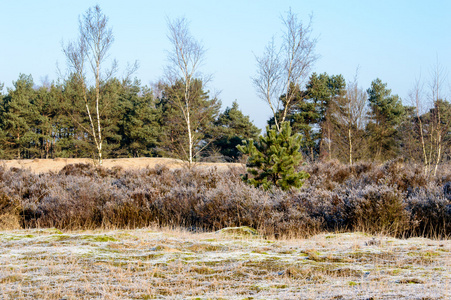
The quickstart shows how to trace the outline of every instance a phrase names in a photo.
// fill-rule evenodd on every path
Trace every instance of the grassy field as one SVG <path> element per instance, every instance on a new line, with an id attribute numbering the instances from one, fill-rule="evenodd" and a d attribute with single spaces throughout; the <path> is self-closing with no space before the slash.
<path id="1" fill-rule="evenodd" d="M 401 239 L 357 233 L 318 234 L 307 239 L 292 239 L 274 240 L 261 237 L 248 228 L 226 229 L 211 233 L 191 233 L 186 231 L 145 228 L 134 230 L 61 231 L 55 229 L 12 230 L 0 232 L 0 298 L 5 299 L 451 299 L 451 241 L 420 238 Z"/>

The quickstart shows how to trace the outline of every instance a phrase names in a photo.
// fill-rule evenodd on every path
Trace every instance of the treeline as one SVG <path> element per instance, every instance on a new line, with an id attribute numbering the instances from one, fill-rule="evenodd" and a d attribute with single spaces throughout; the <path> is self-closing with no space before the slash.
<path id="1" fill-rule="evenodd" d="M 0 91 L 0 159 L 26 158 L 87 157 L 97 158 L 100 164 L 103 158 L 154 156 L 178 157 L 190 162 L 197 160 L 224 161 L 238 161 L 242 155 L 236 147 L 246 141 L 257 139 L 261 131 L 239 109 L 237 102 L 222 111 L 220 99 L 211 95 L 205 86 L 208 76 L 204 77 L 199 69 L 204 61 L 205 49 L 189 32 L 188 21 L 183 18 L 168 21 L 169 39 L 172 49 L 168 51 L 168 65 L 162 80 L 152 88 L 142 85 L 138 79 L 131 80 L 134 67 L 123 80 L 115 77 L 116 64 L 109 69 L 105 65 L 114 37 L 107 18 L 98 5 L 87 10 L 79 19 L 79 38 L 62 47 L 67 60 L 67 76 L 54 83 L 35 86 L 31 75 L 21 75 L 3 95 L 3 84 Z M 443 94 L 443 71 L 438 65 L 429 84 L 430 89 L 426 94 L 418 81 L 411 93 L 411 106 L 405 106 L 380 79 L 375 79 L 366 91 L 358 85 L 357 79 L 347 83 L 342 75 L 310 74 L 313 64 L 318 57 L 315 53 L 316 39 L 311 37 L 311 20 L 306 26 L 290 9 L 284 19 L 285 32 L 279 48 L 272 39 L 261 56 L 257 58 L 257 74 L 252 80 L 259 96 L 274 114 L 267 124 L 279 133 L 289 123 L 291 132 L 302 136 L 300 148 L 304 158 L 309 161 L 337 159 L 350 165 L 362 160 L 383 162 L 399 157 L 407 161 L 422 164 L 426 174 L 430 171 L 437 172 L 438 165 L 451 158 L 451 105 Z"/>
<path id="2" fill-rule="evenodd" d="M 451 141 L 451 104 L 445 99 L 440 97 L 439 87 L 435 86 L 429 95 L 429 102 L 425 94 L 417 86 L 412 93 L 412 106 L 403 105 L 399 96 L 393 95 L 387 84 L 378 79 L 374 80 L 366 91 L 359 87 L 356 81 L 346 84 L 345 80 L 342 75 L 314 74 L 310 76 L 305 90 L 301 90 L 298 86 L 291 86 L 295 98 L 288 111 L 286 120 L 290 122 L 293 131 L 300 133 L 303 137 L 301 147 L 306 157 L 312 160 L 328 160 L 337 159 L 344 163 L 352 164 L 358 161 L 366 160 L 384 162 L 399 157 L 410 162 L 423 164 L 426 170 L 435 170 L 436 166 L 445 161 L 449 161 L 451 153 L 450 149 Z M 426 108 L 427 101 L 430 105 Z M 272 118 L 269 123 L 274 123 Z"/>
<path id="3" fill-rule="evenodd" d="M 447 100 L 439 98 L 432 102 L 432 107 L 423 112 L 417 106 L 403 106 L 399 97 L 392 94 L 385 83 L 378 79 L 372 82 L 371 86 L 366 92 L 354 82 L 346 84 L 344 76 L 313 73 L 304 89 L 292 85 L 296 96 L 287 114 L 287 118 L 294 132 L 302 135 L 302 152 L 307 160 L 335 159 L 351 164 L 361 160 L 386 161 L 400 156 L 409 161 L 423 164 L 432 168 L 438 163 L 450 160 L 451 125 L 451 105 Z M 49 84 L 36 87 L 31 76 L 21 74 L 13 86 L 0 99 L 0 127 L 1 159 L 72 157 L 95 157 L 96 151 L 90 129 L 89 116 L 75 77 L 58 84 Z M 106 158 L 153 156 L 172 156 L 186 158 L 187 130 L 180 110 L 172 99 L 183 93 L 183 85 L 177 83 L 173 85 L 161 84 L 152 90 L 135 80 L 113 78 L 101 84 L 100 120 L 104 142 L 103 153 Z M 228 161 L 238 161 L 241 155 L 236 148 L 243 140 L 256 139 L 261 131 L 240 110 L 237 102 L 221 111 L 221 101 L 202 90 L 191 104 L 191 122 L 195 125 L 194 132 L 196 139 L 195 151 L 197 160 Z M 96 91 L 92 88 L 88 92 L 89 97 Z M 196 83 L 202 89 L 202 81 Z M 274 117 L 267 122 L 273 124 Z"/>
<path id="4" fill-rule="evenodd" d="M 36 87 L 31 76 L 21 74 L 10 90 L 0 98 L 0 138 L 2 159 L 22 159 L 68 157 L 95 157 L 96 153 L 89 118 L 79 85 L 74 77 L 61 84 L 53 84 Z M 183 125 L 178 109 L 171 101 L 171 97 L 176 97 L 181 87 L 175 86 L 160 85 L 158 98 L 150 88 L 141 85 L 139 81 L 123 80 L 113 78 L 101 84 L 100 120 L 104 142 L 103 153 L 107 158 L 153 156 L 175 156 L 184 158 L 184 139 L 186 135 L 186 129 Z M 237 160 L 239 156 L 236 146 L 243 140 L 255 138 L 261 131 L 240 111 L 237 102 L 221 112 L 221 102 L 216 98 L 210 98 L 207 92 L 202 92 L 192 104 L 193 108 L 192 122 L 196 124 L 197 150 L 199 160 L 211 159 L 229 161 Z M 92 89 L 88 91 L 88 98 L 94 94 L 96 90 Z"/>

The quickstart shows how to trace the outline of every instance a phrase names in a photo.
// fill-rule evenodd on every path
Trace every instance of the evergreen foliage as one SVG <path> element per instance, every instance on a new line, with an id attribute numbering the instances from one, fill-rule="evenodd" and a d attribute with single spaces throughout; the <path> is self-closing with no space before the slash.
<path id="1" fill-rule="evenodd" d="M 249 119 L 249 116 L 245 116 L 239 109 L 238 103 L 234 100 L 232 107 L 227 107 L 224 112 L 220 114 L 215 122 L 214 133 L 217 137 L 212 144 L 210 150 L 214 151 L 217 149 L 219 153 L 223 156 L 225 161 L 236 161 L 241 157 L 241 153 L 237 148 L 238 145 L 242 145 L 244 140 L 256 139 L 260 133 L 260 129 L 255 126 Z"/>
<path id="2" fill-rule="evenodd" d="M 2 142 L 8 146 L 5 153 L 8 158 L 26 158 L 35 155 L 33 145 L 37 144 L 36 126 L 39 116 L 35 105 L 33 105 L 33 99 L 35 95 L 33 79 L 31 75 L 20 74 L 19 79 L 14 84 L 14 90 L 10 89 L 8 95 L 4 97 L 1 106 L 1 126 L 5 134 Z"/>
<path id="3" fill-rule="evenodd" d="M 137 79 L 133 82 L 126 82 L 123 92 L 120 96 L 119 102 L 123 109 L 123 114 L 120 118 L 118 124 L 119 129 L 118 133 L 122 136 L 120 148 L 130 157 L 149 156 L 155 155 L 155 149 L 158 144 L 158 139 L 162 133 L 162 129 L 160 125 L 161 120 L 161 111 L 156 106 L 156 101 L 153 96 L 151 90 L 146 87 L 140 87 L 140 82 Z"/>
<path id="4" fill-rule="evenodd" d="M 335 140 L 334 124 L 336 123 L 335 113 L 338 108 L 338 101 L 346 95 L 346 83 L 344 77 L 341 75 L 329 75 L 325 73 L 318 75 L 314 72 L 310 78 L 309 82 L 306 89 L 307 98 L 313 103 L 315 104 L 319 117 L 317 121 L 319 129 L 318 136 L 318 153 L 321 158 L 326 158 L 330 160 L 336 156 L 334 152 Z"/>
<path id="5" fill-rule="evenodd" d="M 391 90 L 387 88 L 387 84 L 382 82 L 380 79 L 375 79 L 371 84 L 371 88 L 367 90 L 370 109 L 369 116 L 370 120 L 367 126 L 367 131 L 369 135 L 369 142 L 370 152 L 373 153 L 373 159 L 383 161 L 395 158 L 399 152 L 399 147 L 400 141 L 399 132 L 397 128 L 400 124 L 404 115 L 404 108 L 399 97 L 396 95 L 391 95 Z"/>
<path id="6" fill-rule="evenodd" d="M 290 89 L 290 93 L 293 97 L 292 101 L 293 103 L 289 109 L 287 114 L 286 121 L 289 122 L 292 129 L 295 133 L 299 133 L 302 137 L 301 144 L 301 151 L 312 160 L 316 159 L 317 149 L 317 142 L 319 138 L 318 132 L 315 128 L 320 118 L 317 108 L 317 105 L 309 99 L 307 97 L 306 91 L 301 90 L 298 86 L 291 84 Z M 271 118 L 268 122 L 269 126 L 274 126 L 274 118 Z M 280 98 L 284 99 L 284 95 Z M 281 114 L 280 110 L 277 114 Z"/>
<path id="7" fill-rule="evenodd" d="M 284 190 L 288 190 L 292 187 L 299 188 L 303 185 L 304 180 L 310 176 L 303 171 L 295 171 L 300 164 L 303 158 L 300 149 L 302 137 L 298 134 L 292 134 L 291 126 L 288 122 L 284 122 L 279 133 L 274 127 L 271 129 L 267 126 L 266 136 L 260 136 L 256 144 L 251 140 L 244 145 L 237 147 L 241 152 L 249 156 L 246 166 L 249 173 L 243 176 L 243 180 L 256 187 L 260 186 L 267 190 L 273 186 L 277 186 Z"/>
<path id="8" fill-rule="evenodd" d="M 160 88 L 162 92 L 162 96 L 157 101 L 157 107 L 161 112 L 160 124 L 162 133 L 159 137 L 158 146 L 160 155 L 179 158 L 188 161 L 189 157 L 189 151 L 188 132 L 183 112 L 178 106 L 185 103 L 179 99 L 183 99 L 185 88 L 183 81 L 178 81 L 173 85 L 163 84 Z M 191 82 L 190 92 L 191 96 L 190 105 L 190 117 L 191 131 L 193 143 L 194 157 L 198 158 L 202 151 L 210 145 L 215 138 L 211 133 L 214 132 L 214 123 L 219 113 L 221 102 L 216 98 L 210 98 L 207 92 L 203 91 L 203 84 L 201 80 L 196 79 Z"/>

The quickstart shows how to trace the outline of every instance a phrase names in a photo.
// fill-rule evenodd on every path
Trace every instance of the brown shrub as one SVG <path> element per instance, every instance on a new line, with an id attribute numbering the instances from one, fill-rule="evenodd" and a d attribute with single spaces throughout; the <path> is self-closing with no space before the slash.
<path id="1" fill-rule="evenodd" d="M 399 235 L 424 235 L 433 236 L 450 234 L 451 206 L 445 196 L 442 181 L 443 173 L 436 177 L 426 176 L 419 167 L 405 164 L 401 161 L 392 161 L 380 166 L 370 163 L 358 163 L 351 167 L 333 161 L 303 166 L 311 175 L 302 189 L 285 191 L 274 189 L 266 191 L 244 184 L 240 177 L 241 169 L 231 169 L 225 172 L 213 169 L 191 168 L 171 170 L 163 166 L 138 170 L 104 169 L 89 165 L 70 165 L 57 174 L 51 172 L 38 175 L 22 169 L 0 170 L 0 200 L 19 209 L 15 210 L 0 207 L 0 213 L 16 216 L 22 227 L 51 226 L 60 228 L 141 227 L 157 224 L 163 226 L 181 226 L 198 230 L 214 230 L 232 226 L 249 226 L 258 229 L 262 234 L 278 236 L 303 236 L 322 231 L 364 230 Z"/>
<path id="2" fill-rule="evenodd" d="M 21 208 L 19 201 L 11 199 L 10 197 L 4 194 L 0 194 L 0 230 L 10 230 L 17 229 L 21 228 L 20 220 L 20 216 Z"/>

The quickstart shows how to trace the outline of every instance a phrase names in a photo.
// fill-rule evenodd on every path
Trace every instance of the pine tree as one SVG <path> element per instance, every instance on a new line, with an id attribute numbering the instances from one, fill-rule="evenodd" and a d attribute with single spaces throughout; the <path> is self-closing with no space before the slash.
<path id="1" fill-rule="evenodd" d="M 243 140 L 256 139 L 260 133 L 260 129 L 258 128 L 250 121 L 249 116 L 245 116 L 239 109 L 238 103 L 234 100 L 232 107 L 227 107 L 223 113 L 221 113 L 215 122 L 214 130 L 209 134 L 216 136 L 209 150 L 212 152 L 216 149 L 225 160 L 230 161 L 236 161 L 241 157 L 241 153 L 237 148 L 237 146 L 243 144 Z"/>
<path id="2" fill-rule="evenodd" d="M 157 107 L 162 113 L 160 120 L 163 134 L 158 142 L 161 155 L 172 156 L 182 159 L 191 163 L 190 159 L 199 157 L 200 153 L 212 142 L 212 137 L 207 134 L 213 130 L 214 122 L 218 115 L 221 103 L 217 98 L 210 98 L 207 92 L 203 91 L 203 84 L 201 80 L 196 79 L 192 79 L 191 84 L 189 110 L 190 108 L 189 129 L 186 123 L 186 115 L 181 108 L 185 103 L 179 99 L 183 99 L 185 92 L 185 85 L 182 81 L 178 81 L 173 85 L 162 84 L 160 87 L 162 96 L 158 100 Z M 192 147 L 189 145 L 193 143 Z"/>
<path id="3" fill-rule="evenodd" d="M 302 90 L 297 86 L 291 83 L 290 89 L 290 93 L 293 97 L 292 101 L 293 103 L 288 111 L 286 119 L 289 122 L 293 132 L 298 133 L 302 136 L 301 147 L 301 151 L 312 160 L 314 160 L 318 153 L 318 141 L 320 137 L 319 131 L 315 129 L 316 125 L 319 121 L 321 116 L 318 111 L 317 104 L 307 97 L 307 92 Z M 273 117 L 267 122 L 271 126 L 275 125 Z M 283 102 L 286 95 L 281 95 L 281 98 Z M 281 114 L 282 112 L 277 113 Z"/>
<path id="4" fill-rule="evenodd" d="M 37 135 L 34 127 L 39 114 L 36 109 L 32 104 L 33 99 L 35 96 L 35 92 L 33 88 L 34 83 L 31 75 L 20 74 L 19 79 L 14 84 L 14 89 L 8 89 L 8 95 L 3 98 L 0 109 L 0 114 L 1 127 L 6 133 L 2 142 L 8 146 L 6 153 L 8 158 L 29 158 L 33 147 L 37 142 Z"/>
<path id="5" fill-rule="evenodd" d="M 124 114 L 119 122 L 120 133 L 122 137 L 121 142 L 121 148 L 125 149 L 128 157 L 153 156 L 158 143 L 158 139 L 162 139 L 162 130 L 160 124 L 161 112 L 156 108 L 156 104 L 151 91 L 146 87 L 140 87 L 140 82 L 136 80 L 132 83 L 127 83 L 121 96 L 120 104 L 123 106 Z"/>
<path id="6" fill-rule="evenodd" d="M 36 96 L 31 104 L 38 110 L 38 116 L 36 124 L 36 133 L 39 141 L 38 148 L 38 152 L 37 156 L 41 158 L 49 158 L 53 156 L 55 149 L 55 144 L 58 139 L 57 134 L 57 128 L 61 126 L 60 120 L 61 112 L 61 104 L 60 100 L 62 96 L 62 92 L 61 88 L 56 86 L 53 84 L 41 86 L 36 92 Z"/>
<path id="7" fill-rule="evenodd" d="M 271 130 L 267 125 L 266 136 L 260 136 L 258 142 L 254 143 L 252 139 L 243 146 L 238 146 L 238 149 L 245 154 L 249 155 L 248 161 L 246 165 L 248 168 L 248 173 L 243 176 L 243 180 L 252 185 L 258 187 L 260 186 L 267 190 L 273 186 L 277 186 L 284 190 L 288 190 L 292 187 L 299 188 L 304 184 L 303 180 L 310 176 L 304 171 L 297 172 L 295 167 L 299 166 L 303 158 L 300 149 L 302 137 L 298 134 L 292 135 L 292 131 L 288 122 L 283 122 L 279 133 L 274 126 Z"/>
<path id="8" fill-rule="evenodd" d="M 335 124 L 334 114 L 337 109 L 337 101 L 346 94 L 346 84 L 343 75 L 329 75 L 325 73 L 318 75 L 313 72 L 307 85 L 306 95 L 310 102 L 314 103 L 319 116 L 318 123 L 319 130 L 318 137 L 319 137 L 318 148 L 319 154 L 321 158 L 326 158 L 331 159 L 335 156 L 334 151 L 336 141 L 334 135 L 334 122 Z"/>
<path id="9" fill-rule="evenodd" d="M 404 113 L 404 108 L 399 97 L 396 95 L 391 95 L 391 90 L 387 88 L 387 84 L 382 82 L 380 79 L 376 79 L 371 83 L 371 88 L 367 90 L 370 109 L 369 116 L 369 122 L 367 126 L 367 132 L 369 136 L 369 144 L 370 150 L 374 155 L 374 159 L 383 161 L 391 159 L 397 156 L 399 149 L 400 138 L 399 136 L 398 127 L 402 120 Z"/>

